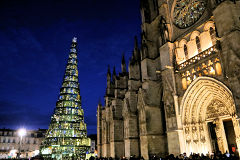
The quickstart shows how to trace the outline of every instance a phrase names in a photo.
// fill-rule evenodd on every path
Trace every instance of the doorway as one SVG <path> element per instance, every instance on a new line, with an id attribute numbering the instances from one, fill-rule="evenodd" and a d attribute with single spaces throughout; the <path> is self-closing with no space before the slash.
<path id="1" fill-rule="evenodd" d="M 228 121 L 223 121 L 224 127 L 225 132 L 228 146 L 230 154 L 231 153 L 235 153 L 233 154 L 238 155 L 237 151 L 236 138 L 233 125 L 232 120 L 226 120 Z"/>
<path id="2" fill-rule="evenodd" d="M 211 145 L 212 147 L 212 151 L 216 153 L 219 152 L 218 142 L 217 141 L 217 137 L 215 129 L 216 128 L 216 124 L 213 124 L 213 122 L 209 122 L 208 125 L 209 132 L 210 136 Z"/>

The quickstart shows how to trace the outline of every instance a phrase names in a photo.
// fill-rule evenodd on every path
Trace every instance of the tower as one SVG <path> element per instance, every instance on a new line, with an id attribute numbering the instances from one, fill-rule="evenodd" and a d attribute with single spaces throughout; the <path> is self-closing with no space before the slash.
<path id="1" fill-rule="evenodd" d="M 73 38 L 72 42 L 69 56 L 61 89 L 59 97 L 56 103 L 56 107 L 54 113 L 51 117 L 51 121 L 45 138 L 41 147 L 41 153 L 45 159 L 85 159 L 85 155 L 90 145 L 90 139 L 87 138 L 86 124 L 84 122 L 84 115 L 83 110 L 81 107 L 81 99 L 78 79 L 77 56 L 77 38 Z"/>

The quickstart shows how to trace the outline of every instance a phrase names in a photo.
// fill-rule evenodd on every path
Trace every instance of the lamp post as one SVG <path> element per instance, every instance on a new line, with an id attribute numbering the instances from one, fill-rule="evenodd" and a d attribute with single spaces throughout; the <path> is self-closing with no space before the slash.
<path id="1" fill-rule="evenodd" d="M 25 137 L 26 133 L 26 129 L 22 128 L 18 130 L 18 134 L 20 138 L 19 152 L 19 154 L 18 158 L 20 159 L 21 151 L 21 149 L 22 145 L 21 147 L 22 143 L 22 139 L 24 135 Z"/>

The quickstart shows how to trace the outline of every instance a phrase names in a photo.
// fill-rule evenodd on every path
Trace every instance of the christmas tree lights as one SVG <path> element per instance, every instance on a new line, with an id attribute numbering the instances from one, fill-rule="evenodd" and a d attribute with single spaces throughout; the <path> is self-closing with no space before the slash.
<path id="1" fill-rule="evenodd" d="M 84 113 L 81 107 L 81 99 L 78 79 L 77 54 L 77 39 L 73 38 L 64 77 L 58 100 L 56 103 L 56 107 L 53 114 L 51 118 L 51 122 L 45 138 L 42 144 L 41 149 L 41 153 L 45 159 L 77 159 L 75 160 L 85 159 L 86 153 L 90 146 L 90 140 L 87 136 L 86 125 L 84 122 Z"/>

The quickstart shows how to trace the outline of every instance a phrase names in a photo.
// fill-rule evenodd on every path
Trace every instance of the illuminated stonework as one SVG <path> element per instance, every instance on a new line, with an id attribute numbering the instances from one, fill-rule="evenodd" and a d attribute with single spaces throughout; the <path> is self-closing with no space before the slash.
<path id="1" fill-rule="evenodd" d="M 116 158 L 125 157 L 130 158 L 131 155 L 142 156 L 147 160 L 157 156 L 163 156 L 167 154 L 172 154 L 176 156 L 185 152 L 188 156 L 192 153 L 204 154 L 221 151 L 223 153 L 232 151 L 236 156 L 240 153 L 235 149 L 240 148 L 240 106 L 240 44 L 239 20 L 240 10 L 240 1 L 211 0 L 207 6 L 205 0 L 161 0 L 141 0 L 142 26 L 141 47 L 136 39 L 133 54 L 130 60 L 128 74 L 125 66 L 122 62 L 122 72 L 117 75 L 114 69 L 112 76 L 109 68 L 107 76 L 107 85 L 104 106 L 99 104 L 97 113 L 98 131 L 98 150 L 99 156 Z M 196 18 L 191 19 L 192 15 Z"/>
<path id="2" fill-rule="evenodd" d="M 203 32 L 195 31 L 191 33 L 190 37 L 190 41 L 188 42 L 184 39 L 180 40 L 180 42 L 175 44 L 180 48 L 175 48 L 175 52 L 177 59 L 177 68 L 176 68 L 178 73 L 181 74 L 182 80 L 182 87 L 185 91 L 189 85 L 198 77 L 205 76 L 209 76 L 214 77 L 223 75 L 222 74 L 222 67 L 220 59 L 221 49 L 220 41 L 217 41 L 215 29 L 214 25 L 211 20 L 204 25 Z"/>
<path id="3" fill-rule="evenodd" d="M 81 100 L 78 79 L 77 56 L 76 48 L 77 42 L 75 37 L 72 42 L 72 43 L 64 77 L 58 100 L 56 104 L 56 109 L 55 107 L 54 113 L 51 118 L 51 122 L 41 149 L 41 153 L 45 159 L 74 159 L 79 160 L 85 159 L 86 153 L 90 146 L 90 140 L 87 136 L 86 125 L 84 122 L 84 115 L 83 110 L 81 107 Z"/>
<path id="4" fill-rule="evenodd" d="M 212 78 L 206 77 L 199 77 L 191 84 L 185 93 L 183 99 L 182 103 L 180 107 L 182 112 L 182 119 L 184 131 L 185 138 L 186 148 L 187 153 L 195 152 L 207 154 L 210 150 L 211 152 L 215 150 L 213 146 L 210 143 L 211 139 L 208 127 L 208 123 L 212 123 L 216 125 L 216 133 L 218 146 L 220 151 L 224 153 L 229 150 L 225 133 L 223 123 L 226 120 L 236 121 L 236 110 L 231 92 L 225 85 L 218 81 Z M 234 128 L 236 137 L 240 136 L 237 126 L 233 126 Z M 238 147 L 240 143 L 237 142 Z"/>
<path id="5" fill-rule="evenodd" d="M 222 69 L 220 59 L 218 52 L 219 52 L 216 46 L 216 45 L 214 46 L 213 46 L 192 58 L 186 61 L 178 66 L 178 71 L 182 78 L 182 85 L 183 89 L 187 89 L 187 85 L 188 87 L 197 77 L 206 76 L 221 76 L 222 74 Z"/>

